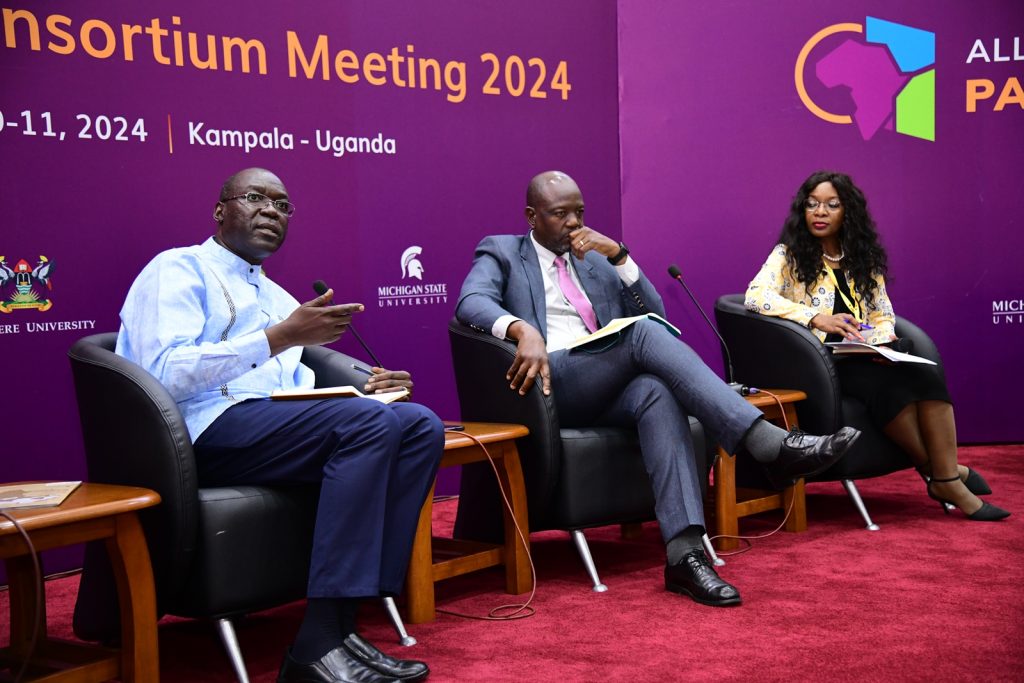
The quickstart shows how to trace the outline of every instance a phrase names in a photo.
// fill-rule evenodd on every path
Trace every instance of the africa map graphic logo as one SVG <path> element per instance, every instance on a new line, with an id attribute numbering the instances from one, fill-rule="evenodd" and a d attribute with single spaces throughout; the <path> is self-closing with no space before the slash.
<path id="1" fill-rule="evenodd" d="M 807 109 L 823 120 L 839 124 L 855 123 L 863 139 L 869 141 L 882 127 L 904 135 L 935 141 L 935 33 L 868 16 L 864 26 L 854 23 L 842 23 L 826 27 L 810 38 L 800 51 L 795 67 L 795 85 L 801 100 Z M 864 34 L 863 40 L 849 38 L 820 58 L 815 65 L 814 74 L 820 83 L 828 88 L 843 86 L 849 87 L 854 106 L 853 116 L 826 111 L 812 100 L 805 86 L 805 70 L 807 59 L 816 46 L 826 38 L 839 33 Z"/>

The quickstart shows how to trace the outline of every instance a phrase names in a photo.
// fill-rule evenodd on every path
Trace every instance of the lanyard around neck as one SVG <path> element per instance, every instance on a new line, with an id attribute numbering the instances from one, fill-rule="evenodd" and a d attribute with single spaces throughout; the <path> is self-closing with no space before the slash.
<path id="1" fill-rule="evenodd" d="M 853 315 L 857 322 L 863 322 L 861 315 L 861 310 L 859 302 L 856 297 L 854 284 L 848 279 L 847 282 L 850 286 L 850 290 L 853 300 L 846 295 L 840 287 L 833 269 L 826 264 L 825 268 L 828 276 L 835 288 L 836 293 L 838 293 Z"/>

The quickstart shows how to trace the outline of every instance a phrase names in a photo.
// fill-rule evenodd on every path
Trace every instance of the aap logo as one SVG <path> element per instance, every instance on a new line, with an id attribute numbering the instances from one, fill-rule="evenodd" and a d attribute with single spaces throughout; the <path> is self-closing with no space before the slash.
<path id="1" fill-rule="evenodd" d="M 0 256 L 0 312 L 10 313 L 18 309 L 35 309 L 41 311 L 48 311 L 54 302 L 35 291 L 36 284 L 45 286 L 47 291 L 52 289 L 52 278 L 54 263 L 41 254 L 37 263 L 34 267 L 22 258 L 10 267 L 4 256 Z"/>
<path id="2" fill-rule="evenodd" d="M 799 53 L 795 67 L 795 85 L 801 100 L 808 110 L 821 119 L 836 124 L 855 123 L 863 139 L 870 140 L 882 128 L 904 135 L 931 141 L 935 141 L 935 33 L 869 16 L 863 25 L 855 23 L 840 23 L 823 28 L 808 40 Z M 828 112 L 812 100 L 806 89 L 806 66 L 809 56 L 823 40 L 835 34 L 852 34 L 839 45 L 819 56 L 814 67 L 814 77 L 827 88 L 848 87 L 854 104 L 853 112 Z"/>
<path id="3" fill-rule="evenodd" d="M 409 277 L 422 280 L 424 269 L 422 264 L 417 257 L 422 253 L 422 248 L 418 246 L 410 246 L 402 254 L 401 259 L 402 279 Z"/>

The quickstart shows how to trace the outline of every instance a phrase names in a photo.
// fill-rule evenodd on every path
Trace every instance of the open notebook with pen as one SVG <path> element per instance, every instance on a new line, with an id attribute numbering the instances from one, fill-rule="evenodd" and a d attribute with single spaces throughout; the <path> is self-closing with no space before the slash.
<path id="1" fill-rule="evenodd" d="M 404 387 L 400 390 L 381 393 L 365 394 L 355 387 L 350 385 L 330 387 L 311 389 L 274 390 L 269 397 L 274 400 L 288 400 L 319 399 L 336 397 L 345 398 L 360 397 L 378 401 L 387 404 L 398 400 L 409 395 L 408 389 Z"/>
<path id="2" fill-rule="evenodd" d="M 826 342 L 826 346 L 830 348 L 835 355 L 847 355 L 872 354 L 881 356 L 893 362 L 907 362 L 936 365 L 934 361 L 915 355 L 898 351 L 882 345 L 873 345 L 861 342 L 844 341 L 840 342 Z"/>

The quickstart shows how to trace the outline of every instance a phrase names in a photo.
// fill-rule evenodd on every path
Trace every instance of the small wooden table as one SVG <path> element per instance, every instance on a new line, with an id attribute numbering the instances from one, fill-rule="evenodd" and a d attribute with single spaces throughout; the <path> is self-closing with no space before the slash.
<path id="1" fill-rule="evenodd" d="M 716 525 L 716 534 L 734 536 L 739 533 L 738 518 L 776 509 L 787 510 L 792 502 L 793 510 L 784 527 L 787 531 L 796 532 L 806 531 L 807 525 L 804 480 L 800 479 L 793 485 L 780 492 L 736 487 L 735 458 L 719 447 L 714 472 L 714 490 Z M 760 393 L 744 397 L 747 401 L 762 411 L 766 419 L 781 426 L 785 424 L 782 418 L 784 413 L 791 429 L 798 426 L 794 403 L 807 398 L 803 391 L 780 389 L 768 389 L 782 402 L 782 410 L 774 398 L 766 393 Z M 732 550 L 738 548 L 738 541 L 731 538 L 719 538 L 715 546 L 721 550 Z"/>
<path id="2" fill-rule="evenodd" d="M 501 564 L 505 565 L 506 591 L 511 594 L 520 594 L 529 591 L 531 586 L 530 566 L 527 554 L 529 540 L 528 519 L 525 488 L 515 439 L 528 435 L 528 429 L 523 425 L 463 422 L 464 432 L 446 432 L 445 450 L 440 468 L 484 461 L 486 456 L 478 444 L 465 434 L 471 434 L 486 445 L 497 469 L 500 484 L 512 507 L 511 515 L 503 503 L 505 542 L 500 545 L 457 539 L 433 537 L 431 525 L 434 487 L 430 490 L 421 510 L 407 574 L 406 593 L 409 623 L 420 623 L 433 620 L 435 616 L 434 582 Z M 527 542 L 525 548 L 516 530 L 513 517 Z"/>
<path id="3" fill-rule="evenodd" d="M 37 642 L 27 674 L 29 680 L 62 681 L 78 683 L 103 681 L 118 678 L 123 681 L 156 682 L 159 678 L 155 591 L 148 549 L 135 511 L 159 504 L 160 496 L 149 489 L 89 483 L 83 483 L 59 506 L 8 511 L 26 530 L 36 551 L 101 539 L 105 541 L 117 582 L 122 629 L 120 650 L 47 638 L 45 612 L 45 585 L 37 585 L 32 559 L 23 537 L 9 520 L 0 517 L 0 558 L 4 559 L 10 586 L 11 645 L 0 650 L 0 661 L 17 671 L 27 655 L 32 638 L 36 604 L 40 600 L 42 618 L 37 627 Z"/>

